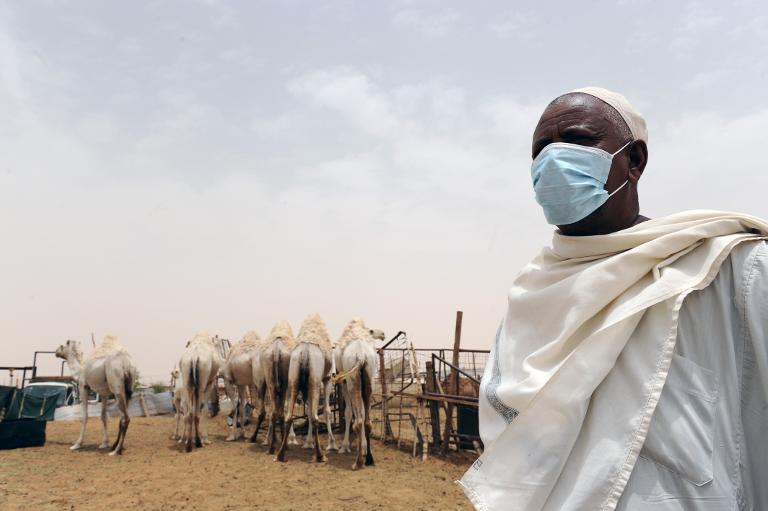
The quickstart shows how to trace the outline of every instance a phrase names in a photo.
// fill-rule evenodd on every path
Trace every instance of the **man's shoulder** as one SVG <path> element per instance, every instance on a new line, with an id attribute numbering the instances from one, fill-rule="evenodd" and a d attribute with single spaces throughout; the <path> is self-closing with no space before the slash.
<path id="1" fill-rule="evenodd" d="M 763 289 L 768 289 L 768 240 L 751 240 L 740 243 L 733 249 L 726 262 L 732 275 L 735 297 L 745 296 L 756 288 Z"/>
<path id="2" fill-rule="evenodd" d="M 768 266 L 768 240 L 759 239 L 746 241 L 740 243 L 733 248 L 728 259 L 737 274 L 741 274 L 745 271 L 748 272 L 758 270 L 760 266 Z"/>

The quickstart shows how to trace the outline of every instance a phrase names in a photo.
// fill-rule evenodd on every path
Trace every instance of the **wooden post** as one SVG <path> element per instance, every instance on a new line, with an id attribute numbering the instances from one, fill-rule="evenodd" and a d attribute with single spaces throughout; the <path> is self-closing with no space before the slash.
<path id="1" fill-rule="evenodd" d="M 390 435 L 392 435 L 389 423 L 388 412 L 388 393 L 386 377 L 384 351 L 379 349 L 380 379 L 382 394 L 382 442 L 386 443 Z"/>
<path id="2" fill-rule="evenodd" d="M 441 440 L 439 405 L 437 401 L 431 400 L 427 402 L 430 410 L 430 416 L 433 444 L 435 448 L 440 448 L 442 443 Z M 427 392 L 435 394 L 436 390 L 435 373 L 432 361 L 426 361 L 426 384 Z M 428 446 L 425 447 L 428 451 Z"/>
<path id="3" fill-rule="evenodd" d="M 343 432 L 346 428 L 345 415 L 345 406 L 348 404 L 341 398 L 343 390 L 341 386 L 343 382 L 342 383 L 338 383 L 334 386 L 335 392 L 338 415 L 338 419 L 337 424 L 339 424 L 339 430 Z"/>
<path id="4" fill-rule="evenodd" d="M 453 395 L 458 395 L 458 372 L 455 368 L 459 367 L 459 359 L 463 313 L 462 311 L 457 311 L 456 318 L 455 334 L 452 359 L 452 363 L 453 367 L 451 371 L 450 389 Z M 443 436 L 445 440 L 442 445 L 441 450 L 443 455 L 447 454 L 450 436 L 452 429 L 452 419 L 454 404 L 448 403 L 446 414 L 446 422 Z"/>
<path id="5" fill-rule="evenodd" d="M 148 417 L 150 416 L 144 396 L 144 392 L 142 391 L 139 395 L 139 402 L 141 406 L 144 416 L 144 417 Z"/>

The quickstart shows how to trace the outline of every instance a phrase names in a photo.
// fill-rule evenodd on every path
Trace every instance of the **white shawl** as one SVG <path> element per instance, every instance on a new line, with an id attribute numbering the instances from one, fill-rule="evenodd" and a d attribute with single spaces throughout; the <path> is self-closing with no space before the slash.
<path id="1" fill-rule="evenodd" d="M 486 450 L 459 482 L 477 510 L 614 510 L 643 444 L 668 371 L 676 340 L 678 312 L 687 293 L 708 286 L 735 245 L 746 240 L 764 239 L 761 234 L 768 233 L 768 223 L 756 218 L 731 212 L 691 211 L 651 220 L 609 235 L 581 237 L 554 235 L 553 244 L 523 269 L 510 290 L 508 312 L 500 328 L 480 389 L 480 430 Z M 631 363 L 616 363 L 620 355 Z"/>

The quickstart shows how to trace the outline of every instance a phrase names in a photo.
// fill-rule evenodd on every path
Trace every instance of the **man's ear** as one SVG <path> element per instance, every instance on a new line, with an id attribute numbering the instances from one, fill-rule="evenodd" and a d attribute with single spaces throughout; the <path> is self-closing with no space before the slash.
<path id="1" fill-rule="evenodd" d="M 641 140 L 636 140 L 630 145 L 628 153 L 629 157 L 629 178 L 632 183 L 636 185 L 642 175 L 648 160 L 648 151 L 647 144 Z"/>

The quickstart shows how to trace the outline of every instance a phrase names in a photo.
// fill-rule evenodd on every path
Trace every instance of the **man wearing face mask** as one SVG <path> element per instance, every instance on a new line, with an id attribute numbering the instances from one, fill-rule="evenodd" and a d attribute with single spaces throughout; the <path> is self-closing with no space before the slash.
<path id="1" fill-rule="evenodd" d="M 768 350 L 768 223 L 758 218 L 730 212 L 690 211 L 651 220 L 639 214 L 638 184 L 648 160 L 648 136 L 645 120 L 621 94 L 590 86 L 561 96 L 548 105 L 534 130 L 531 175 L 536 198 L 548 223 L 557 226 L 551 245 L 523 269 L 509 290 L 508 311 L 498 330 L 480 390 L 480 430 L 486 450 L 459 482 L 477 510 L 685 510 L 768 509 Z"/>

